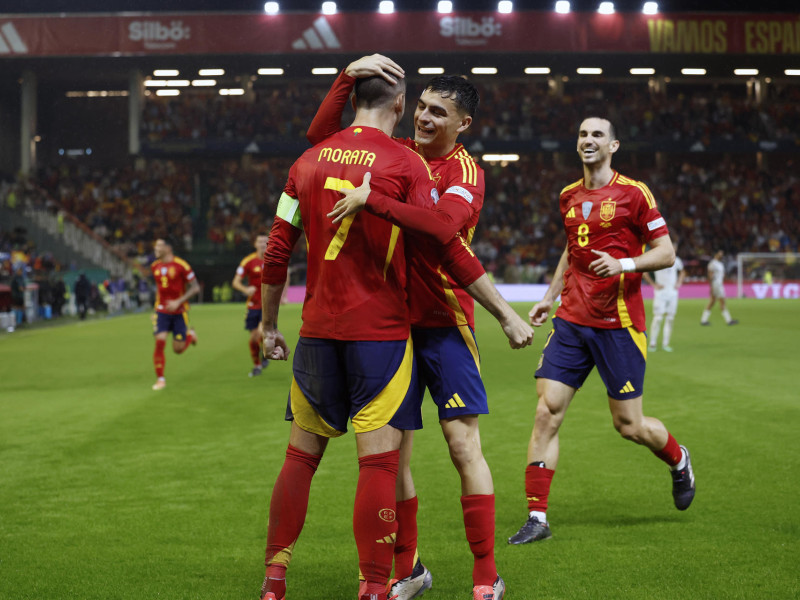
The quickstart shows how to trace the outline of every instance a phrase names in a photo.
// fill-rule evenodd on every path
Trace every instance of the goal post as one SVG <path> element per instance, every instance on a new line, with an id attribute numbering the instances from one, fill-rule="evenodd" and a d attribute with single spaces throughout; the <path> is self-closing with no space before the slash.
<path id="1" fill-rule="evenodd" d="M 737 297 L 774 298 L 800 298 L 800 253 L 789 252 L 775 253 L 737 253 Z"/>

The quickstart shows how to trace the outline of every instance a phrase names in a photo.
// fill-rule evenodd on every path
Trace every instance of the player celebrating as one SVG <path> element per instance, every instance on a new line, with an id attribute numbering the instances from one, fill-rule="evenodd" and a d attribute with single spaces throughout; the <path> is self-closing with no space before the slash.
<path id="1" fill-rule="evenodd" d="M 232 287 L 245 295 L 247 299 L 247 312 L 245 320 L 245 329 L 250 332 L 249 347 L 253 367 L 249 374 L 249 378 L 261 375 L 262 371 L 268 364 L 268 358 L 261 359 L 262 334 L 259 327 L 261 320 L 262 309 L 261 302 L 261 277 L 263 261 L 263 256 L 267 246 L 268 236 L 264 234 L 258 234 L 254 243 L 255 251 L 244 258 L 237 268 L 235 276 L 232 282 Z M 247 285 L 243 282 L 247 278 Z"/>
<path id="2" fill-rule="evenodd" d="M 434 188 L 427 165 L 417 154 L 397 145 L 388 136 L 404 112 L 404 81 L 393 85 L 378 77 L 358 81 L 354 102 L 357 114 L 351 127 L 310 149 L 293 165 L 273 223 L 262 275 L 264 354 L 271 359 L 286 360 L 289 350 L 276 324 L 291 250 L 303 231 L 307 240 L 307 291 L 302 314 L 303 323 L 293 365 L 294 376 L 290 393 L 291 433 L 285 461 L 274 487 L 270 506 L 263 599 L 284 600 L 286 592 L 285 571 L 305 517 L 311 480 L 330 438 L 345 433 L 349 417 L 355 430 L 359 462 L 359 479 L 355 497 L 354 528 L 360 568 L 366 579 L 359 600 L 385 598 L 397 528 L 395 497 L 401 430 L 421 426 L 419 408 L 415 403 L 415 366 L 409 332 L 403 235 L 396 226 L 367 213 L 354 215 L 335 225 L 326 215 L 339 199 L 339 191 L 361 181 L 367 171 L 374 172 L 373 185 L 389 197 L 429 204 Z M 453 248 L 469 256 L 459 243 Z"/>
<path id="3" fill-rule="evenodd" d="M 173 351 L 177 354 L 182 354 L 190 345 L 196 345 L 197 337 L 194 329 L 188 329 L 188 300 L 199 293 L 200 289 L 193 271 L 187 262 L 173 254 L 172 242 L 166 238 L 160 238 L 155 242 L 154 249 L 156 259 L 151 265 L 151 271 L 155 281 L 156 295 L 155 309 L 156 319 L 154 330 L 155 340 L 155 349 L 153 358 L 157 379 L 151 389 L 160 391 L 166 387 L 166 381 L 164 376 L 165 362 L 165 348 L 168 335 L 172 331 L 173 339 Z"/>
<path id="4" fill-rule="evenodd" d="M 568 242 L 543 300 L 533 306 L 529 314 L 533 326 L 543 325 L 560 293 L 562 299 L 536 372 L 538 401 L 534 426 L 528 449 L 525 487 L 530 515 L 524 525 L 509 539 L 509 544 L 523 544 L 552 537 L 546 515 L 549 493 L 559 454 L 558 432 L 570 402 L 595 365 L 606 386 L 614 427 L 624 438 L 645 446 L 671 467 L 674 503 L 680 511 L 688 508 L 696 492 L 689 452 L 678 443 L 659 420 L 642 415 L 642 396 L 646 359 L 645 313 L 640 289 L 641 273 L 671 266 L 676 259 L 665 221 L 660 214 L 650 190 L 644 184 L 621 175 L 611 168 L 612 155 L 620 148 L 612 124 L 604 118 L 589 117 L 580 124 L 577 149 L 583 164 L 584 178 L 564 188 L 560 196 L 560 207 Z M 645 243 L 651 248 L 643 253 Z"/>
<path id="5" fill-rule="evenodd" d="M 679 293 L 679 289 L 683 283 L 685 276 L 684 265 L 680 258 L 676 257 L 673 266 L 655 271 L 651 276 L 648 272 L 643 273 L 643 278 L 654 288 L 653 317 L 648 338 L 649 340 L 648 350 L 653 352 L 657 349 L 659 333 L 663 321 L 663 328 L 662 349 L 667 352 L 673 352 L 670 344 L 673 322 L 677 309 Z"/>
<path id="6" fill-rule="evenodd" d="M 494 493 L 491 473 L 481 450 L 478 415 L 488 413 L 488 401 L 480 374 L 480 359 L 474 333 L 474 306 L 470 292 L 499 320 L 514 349 L 531 344 L 533 334 L 501 297 L 485 275 L 467 290 L 460 288 L 439 262 L 433 238 L 418 236 L 406 247 L 410 268 L 409 292 L 414 352 L 419 365 L 422 394 L 426 385 L 439 408 L 440 424 L 462 482 L 462 510 L 468 542 L 474 557 L 473 576 L 473 597 L 478 600 L 503 598 L 505 584 L 497 572 L 494 557 Z M 337 223 L 362 208 L 409 230 L 428 234 L 441 243 L 456 234 L 467 244 L 471 240 L 483 202 L 484 190 L 483 172 L 456 138 L 471 125 L 479 100 L 476 88 L 460 76 L 440 76 L 429 81 L 418 102 L 414 117 L 415 139 L 396 140 L 424 155 L 436 180 L 439 198 L 433 211 L 399 203 L 379 193 L 370 193 L 367 179 L 360 189 L 347 192 L 331 214 Z M 398 533 L 395 551 L 395 577 L 388 596 L 404 600 L 420 596 L 432 583 L 431 573 L 420 563 L 417 552 L 417 499 L 410 467 L 413 431 L 404 432 L 398 493 Z M 384 56 L 372 55 L 351 63 L 335 82 L 310 127 L 308 137 L 313 143 L 338 130 L 342 109 L 357 78 L 379 75 L 391 80 L 402 77 L 402 69 Z"/>
<path id="7" fill-rule="evenodd" d="M 707 269 L 710 288 L 710 297 L 709 302 L 703 312 L 701 319 L 701 325 L 706 326 L 710 325 L 709 317 L 710 319 L 711 310 L 718 300 L 722 316 L 728 325 L 734 325 L 738 324 L 738 320 L 733 319 L 726 307 L 726 296 L 724 286 L 725 267 L 722 261 L 724 254 L 723 250 L 718 250 L 709 263 Z"/>

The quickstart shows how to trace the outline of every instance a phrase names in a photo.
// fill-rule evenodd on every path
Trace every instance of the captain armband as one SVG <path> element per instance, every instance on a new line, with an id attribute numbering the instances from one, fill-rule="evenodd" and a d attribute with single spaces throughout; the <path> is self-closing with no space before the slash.
<path id="1" fill-rule="evenodd" d="M 276 215 L 290 224 L 299 229 L 303 229 L 301 215 L 299 209 L 299 201 L 296 199 L 283 192 L 279 200 Z"/>

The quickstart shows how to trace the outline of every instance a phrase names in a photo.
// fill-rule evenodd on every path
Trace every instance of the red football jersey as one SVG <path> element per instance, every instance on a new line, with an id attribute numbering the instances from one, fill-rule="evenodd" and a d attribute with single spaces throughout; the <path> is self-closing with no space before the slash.
<path id="1" fill-rule="evenodd" d="M 437 242 L 426 236 L 414 236 L 414 244 L 409 244 L 406 256 L 410 266 L 408 290 L 412 326 L 418 327 L 447 327 L 467 324 L 474 329 L 474 300 L 452 278 L 442 267 L 439 259 L 441 251 Z M 472 158 L 460 143 L 449 154 L 428 161 L 440 197 L 454 198 L 470 208 L 469 216 L 458 232 L 467 244 L 471 243 L 483 203 L 485 188 L 484 171 Z M 410 139 L 396 140 L 416 150 L 417 144 Z"/>
<path id="2" fill-rule="evenodd" d="M 261 310 L 261 275 L 263 264 L 263 258 L 254 252 L 244 258 L 237 267 L 236 274 L 247 279 L 247 286 L 255 286 L 255 291 L 247 300 L 247 308 L 252 309 Z"/>
<path id="3" fill-rule="evenodd" d="M 174 257 L 171 262 L 154 261 L 151 265 L 151 269 L 156 285 L 156 297 L 155 308 L 157 312 L 168 314 L 182 314 L 188 307 L 188 303 L 184 303 L 178 311 L 169 311 L 165 308 L 168 301 L 178 299 L 186 292 L 187 284 L 195 278 L 195 274 L 189 264 L 179 257 Z"/>
<path id="4" fill-rule="evenodd" d="M 560 194 L 560 209 L 567 237 L 569 265 L 565 273 L 560 305 L 555 316 L 580 325 L 609 329 L 633 326 L 638 331 L 645 331 L 645 313 L 640 289 L 642 273 L 624 273 L 614 277 L 599 277 L 588 266 L 598 257 L 591 250 L 605 251 L 615 258 L 633 257 L 641 255 L 647 242 L 669 233 L 664 219 L 658 210 L 652 194 L 646 185 L 615 172 L 609 184 L 597 190 L 585 189 L 583 179 L 568 186 Z"/>
<path id="5" fill-rule="evenodd" d="M 348 127 L 305 152 L 292 167 L 279 206 L 266 254 L 262 282 L 273 283 L 285 276 L 286 248 L 292 246 L 303 230 L 308 244 L 306 294 L 303 310 L 301 336 L 347 340 L 402 340 L 409 336 L 409 321 L 406 300 L 406 267 L 403 238 L 400 228 L 363 210 L 335 224 L 327 216 L 341 196 L 337 190 L 360 186 L 367 171 L 372 173 L 371 188 L 393 199 L 429 206 L 436 192 L 428 167 L 418 154 L 398 144 L 380 130 L 368 127 Z M 280 221 L 286 221 L 295 226 L 292 234 Z"/>

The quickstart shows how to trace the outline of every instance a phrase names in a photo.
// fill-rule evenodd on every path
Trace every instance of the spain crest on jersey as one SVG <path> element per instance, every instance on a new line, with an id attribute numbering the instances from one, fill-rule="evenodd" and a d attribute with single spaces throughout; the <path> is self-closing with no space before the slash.
<path id="1" fill-rule="evenodd" d="M 176 273 L 174 267 L 170 266 L 169 269 L 169 276 L 170 278 L 174 278 Z"/>
<path id="2" fill-rule="evenodd" d="M 616 202 L 610 199 L 601 202 L 600 214 L 601 220 L 608 221 L 612 220 L 615 214 L 615 210 Z"/>

